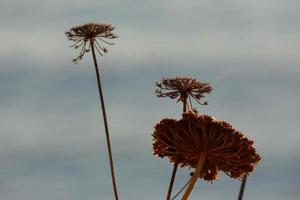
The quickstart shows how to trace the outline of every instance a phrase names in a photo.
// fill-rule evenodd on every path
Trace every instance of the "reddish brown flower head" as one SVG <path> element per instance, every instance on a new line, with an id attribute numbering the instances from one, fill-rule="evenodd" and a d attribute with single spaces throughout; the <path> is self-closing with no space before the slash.
<path id="1" fill-rule="evenodd" d="M 182 102 L 186 101 L 188 97 L 191 98 L 195 99 L 198 103 L 206 105 L 208 103 L 206 102 L 201 103 L 200 100 L 205 97 L 204 93 L 209 93 L 213 90 L 212 86 L 208 83 L 204 83 L 192 78 L 186 77 L 176 77 L 174 78 L 163 78 L 160 82 L 156 82 L 156 95 L 159 97 L 168 97 L 172 99 L 177 99 L 177 102 L 182 100 Z"/>
<path id="2" fill-rule="evenodd" d="M 207 115 L 199 115 L 190 112 L 183 114 L 182 120 L 166 119 L 161 120 L 155 127 L 155 131 L 153 134 L 153 145 L 154 155 L 162 157 L 168 157 L 171 162 L 175 162 L 178 160 L 182 167 L 187 166 L 195 168 L 200 156 L 202 152 L 206 153 L 207 157 L 200 177 L 207 181 L 211 181 L 217 179 L 218 171 L 222 171 L 232 178 L 240 178 L 248 174 L 253 171 L 255 166 L 261 158 L 256 152 L 253 146 L 253 142 L 244 137 L 243 134 L 237 131 L 229 124 L 225 122 L 215 120 L 211 117 Z"/>
<path id="3" fill-rule="evenodd" d="M 113 43 L 107 42 L 102 38 L 113 39 L 118 37 L 113 33 L 111 32 L 115 29 L 109 24 L 100 24 L 90 23 L 81 26 L 77 26 L 70 29 L 69 31 L 65 32 L 66 35 L 68 39 L 74 43 L 71 47 L 77 48 L 81 47 L 81 50 L 79 56 L 72 61 L 76 63 L 77 63 L 77 61 L 82 59 L 82 58 L 85 53 L 90 51 L 92 42 L 94 46 L 100 55 L 103 55 L 103 53 L 107 53 L 108 50 L 104 47 L 99 44 L 97 40 L 98 39 L 103 42 L 107 44 L 113 45 Z"/>

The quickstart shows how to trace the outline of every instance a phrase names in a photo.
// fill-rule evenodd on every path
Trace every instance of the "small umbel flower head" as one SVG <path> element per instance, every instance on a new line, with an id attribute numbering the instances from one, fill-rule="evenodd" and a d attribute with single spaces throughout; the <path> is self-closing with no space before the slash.
<path id="1" fill-rule="evenodd" d="M 73 59 L 73 62 L 76 63 L 80 60 L 81 60 L 85 53 L 90 51 L 91 47 L 92 43 L 93 44 L 95 48 L 102 57 L 103 53 L 107 53 L 108 51 L 105 47 L 101 46 L 97 40 L 99 39 L 100 41 L 110 45 L 112 45 L 115 43 L 111 43 L 104 40 L 104 38 L 111 39 L 117 38 L 117 36 L 112 32 L 114 29 L 113 25 L 107 24 L 102 24 L 88 23 L 90 24 L 86 24 L 79 26 L 75 26 L 65 33 L 68 39 L 75 43 L 70 47 L 74 47 L 76 49 L 81 47 L 81 50 L 79 55 L 77 58 Z"/>
<path id="2" fill-rule="evenodd" d="M 200 102 L 201 99 L 205 97 L 204 93 L 209 93 L 213 90 L 212 86 L 208 83 L 204 83 L 192 78 L 186 77 L 177 77 L 173 78 L 163 78 L 160 82 L 156 82 L 156 95 L 159 97 L 168 97 L 172 99 L 177 99 L 177 102 L 180 101 L 184 102 L 187 101 L 187 98 L 192 98 L 198 103 L 203 105 L 207 105 L 207 102 Z"/>
<path id="3" fill-rule="evenodd" d="M 183 118 L 180 120 L 168 119 L 163 119 L 155 126 L 155 130 L 153 134 L 153 145 L 154 155 L 161 157 L 167 157 L 170 161 L 175 163 L 177 161 L 182 166 L 188 166 L 192 168 L 196 168 L 197 163 L 202 152 L 207 156 L 199 178 L 209 181 L 217 180 L 218 171 L 222 171 L 232 178 L 241 178 L 254 170 L 255 166 L 261 158 L 256 152 L 253 146 L 253 141 L 248 140 L 243 134 L 234 129 L 230 124 L 221 121 L 217 121 L 213 118 L 207 115 L 201 115 L 189 112 L 183 114 Z"/>

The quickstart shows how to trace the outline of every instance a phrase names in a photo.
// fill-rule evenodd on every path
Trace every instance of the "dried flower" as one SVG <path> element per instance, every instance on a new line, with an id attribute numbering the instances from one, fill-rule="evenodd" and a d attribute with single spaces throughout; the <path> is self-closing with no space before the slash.
<path id="1" fill-rule="evenodd" d="M 218 121 L 207 115 L 201 115 L 189 112 L 183 114 L 183 118 L 179 121 L 172 119 L 162 119 L 155 127 L 155 131 L 153 134 L 153 145 L 154 155 L 162 157 L 168 157 L 171 162 L 175 162 L 179 160 L 180 165 L 195 168 L 199 159 L 201 153 L 206 153 L 206 158 L 205 163 L 199 177 L 209 181 L 217 179 L 218 171 L 222 171 L 232 178 L 241 178 L 253 171 L 255 166 L 261 158 L 256 152 L 253 146 L 253 142 L 244 137 L 243 134 L 235 130 L 231 125 L 226 122 Z"/>
<path id="2" fill-rule="evenodd" d="M 173 78 L 164 78 L 159 82 L 155 83 L 157 88 L 155 92 L 158 97 L 168 97 L 172 99 L 177 99 L 177 102 L 180 101 L 184 102 L 187 101 L 187 98 L 192 98 L 199 103 L 203 105 L 207 105 L 207 102 L 205 102 L 201 103 L 200 100 L 205 97 L 204 93 L 209 93 L 213 90 L 212 86 L 208 83 L 204 83 L 192 78 L 186 77 L 177 77 Z"/>
<path id="3" fill-rule="evenodd" d="M 91 51 L 94 63 L 95 70 L 98 89 L 101 107 L 105 132 L 105 136 L 107 145 L 108 154 L 111 176 L 115 200 L 118 200 L 118 195 L 116 178 L 114 170 L 113 158 L 108 125 L 106 112 L 103 94 L 101 81 L 100 80 L 100 72 L 97 61 L 96 57 L 95 48 L 102 57 L 102 52 L 107 54 L 108 50 L 104 47 L 100 46 L 97 40 L 98 39 L 103 42 L 112 45 L 113 43 L 106 42 L 103 38 L 113 39 L 117 37 L 114 33 L 111 32 L 115 29 L 109 24 L 97 24 L 91 23 L 80 26 L 75 26 L 65 33 L 68 39 L 75 43 L 71 47 L 77 48 L 82 47 L 79 56 L 72 61 L 76 64 L 78 60 L 81 60 L 85 53 Z"/>
<path id="4" fill-rule="evenodd" d="M 66 35 L 69 40 L 74 42 L 74 43 L 71 47 L 77 48 L 81 47 L 81 50 L 79 56 L 72 61 L 77 64 L 77 61 L 82 59 L 82 58 L 85 53 L 90 51 L 91 47 L 91 43 L 93 43 L 95 47 L 95 48 L 102 57 L 103 53 L 107 53 L 108 51 L 107 49 L 99 44 L 97 40 L 98 39 L 103 42 L 107 44 L 111 45 L 115 44 L 106 41 L 102 38 L 113 39 L 118 37 L 113 33 L 111 32 L 115 29 L 112 25 L 108 24 L 100 24 L 90 23 L 83 25 L 74 27 L 69 30 L 70 31 L 65 32 Z"/>

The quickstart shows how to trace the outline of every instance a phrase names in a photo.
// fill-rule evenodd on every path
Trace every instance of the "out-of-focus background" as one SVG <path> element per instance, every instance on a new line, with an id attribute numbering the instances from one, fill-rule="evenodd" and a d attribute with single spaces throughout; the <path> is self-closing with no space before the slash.
<path id="1" fill-rule="evenodd" d="M 74 200 L 113 200 L 102 121 L 93 66 L 90 53 L 76 66 L 71 61 L 80 53 L 69 47 L 70 43 L 63 34 L 71 27 L 89 22 L 110 23 L 116 27 L 115 32 L 119 37 L 113 46 L 108 46 L 109 54 L 99 58 L 109 121 L 120 196 L 121 200 L 155 200 L 164 199 L 172 168 L 168 160 L 152 157 L 152 128 L 160 119 L 168 117 L 179 118 L 183 106 L 168 99 L 156 98 L 154 94 L 154 82 L 164 77 L 189 76 L 211 83 L 215 89 L 208 97 L 209 106 L 198 106 L 200 111 L 230 122 L 239 130 L 255 141 L 255 146 L 263 159 L 248 180 L 244 200 L 261 199 L 268 200 L 299 199 L 300 159 L 300 111 L 300 67 L 300 2 L 296 0 L 237 0 L 219 1 L 211 0 L 171 1 L 151 0 L 147 1 L 133 0 L 88 1 L 80 0 L 39 0 L 1 0 L 0 5 L 1 44 L 0 49 L 0 198 L 7 200 L 51 200 L 55 199 Z M 237 198 L 240 182 L 229 178 L 221 173 L 218 181 L 211 183 L 199 181 L 190 199 L 229 200 Z M 174 192 L 187 180 L 190 170 L 180 168 Z"/>

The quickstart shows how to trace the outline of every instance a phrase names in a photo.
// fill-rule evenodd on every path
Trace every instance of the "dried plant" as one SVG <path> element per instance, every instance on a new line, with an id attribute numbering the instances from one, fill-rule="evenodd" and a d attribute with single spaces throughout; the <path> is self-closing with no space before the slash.
<path id="1" fill-rule="evenodd" d="M 156 95 L 159 97 L 167 97 L 183 103 L 183 118 L 179 121 L 171 119 L 164 119 L 159 123 L 155 127 L 153 147 L 155 155 L 162 157 L 168 157 L 174 165 L 166 199 L 170 200 L 178 165 L 191 167 L 196 169 L 192 177 L 180 191 L 182 191 L 187 185 L 188 187 L 182 199 L 187 199 L 196 181 L 199 177 L 211 182 L 216 179 L 220 170 L 233 178 L 243 178 L 242 185 L 245 186 L 245 178 L 254 168 L 260 158 L 253 147 L 253 142 L 245 138 L 242 133 L 235 130 L 228 122 L 218 121 L 207 115 L 199 115 L 197 111 L 192 105 L 192 99 L 202 105 L 207 105 L 207 101 L 202 101 L 206 94 L 210 93 L 213 89 L 209 83 L 204 83 L 192 78 L 184 77 L 176 77 L 174 78 L 163 78 L 160 82 L 156 82 Z M 179 192 L 172 199 L 178 196 Z M 241 191 L 244 189 L 241 186 Z"/>
<path id="2" fill-rule="evenodd" d="M 114 44 L 106 41 L 102 38 L 113 39 L 118 37 L 112 32 L 115 29 L 109 24 L 100 24 L 90 23 L 83 25 L 74 27 L 65 33 L 68 39 L 75 43 L 70 47 L 74 47 L 76 49 L 82 47 L 79 56 L 72 61 L 76 63 L 81 60 L 84 54 L 91 51 L 94 63 L 98 89 L 100 99 L 104 125 L 105 129 L 105 133 L 108 151 L 110 168 L 115 199 L 118 200 L 118 196 L 117 187 L 114 168 L 111 145 L 110 139 L 107 119 L 102 88 L 100 77 L 100 74 L 95 51 L 97 51 L 101 56 L 109 50 L 99 44 L 98 39 L 103 42 L 110 45 Z"/>
<path id="3" fill-rule="evenodd" d="M 204 98 L 206 94 L 210 93 L 213 89 L 209 83 L 205 83 L 197 80 L 190 77 L 177 77 L 173 78 L 164 78 L 160 81 L 155 83 L 156 87 L 155 94 L 156 92 L 157 97 L 168 97 L 177 100 L 177 102 L 181 101 L 183 104 L 183 112 L 184 114 L 187 110 L 197 112 L 196 108 L 192 107 L 192 98 L 201 105 L 208 105 L 207 101 L 201 102 Z M 174 164 L 167 194 L 166 200 L 170 200 L 173 186 L 175 179 L 179 162 L 177 159 Z"/>
<path id="4" fill-rule="evenodd" d="M 76 49 L 82 47 L 79 56 L 72 61 L 76 63 L 80 60 L 81 60 L 85 53 L 91 51 L 92 44 L 99 54 L 102 56 L 103 54 L 108 52 L 107 48 L 106 48 L 99 44 L 98 40 L 97 39 L 107 44 L 111 45 L 115 44 L 113 43 L 107 42 L 104 38 L 110 39 L 114 39 L 118 37 L 112 32 L 114 29 L 113 25 L 107 24 L 100 24 L 91 23 L 83 25 L 74 27 L 65 33 L 68 39 L 75 43 L 70 47 L 74 47 Z"/>
<path id="5" fill-rule="evenodd" d="M 153 134 L 153 146 L 154 154 L 160 157 L 166 157 L 173 163 L 178 162 L 182 167 L 187 166 L 195 169 L 195 172 L 184 195 L 183 194 L 182 200 L 187 199 L 192 190 L 195 183 L 198 178 L 202 178 L 208 181 L 212 181 L 216 179 L 219 171 L 222 171 L 232 178 L 241 178 L 253 171 L 255 166 L 261 158 L 256 152 L 253 146 L 253 142 L 244 137 L 243 134 L 234 129 L 228 122 L 218 121 L 207 115 L 201 115 L 190 112 L 188 113 L 184 113 L 181 120 L 167 119 L 162 119 L 155 127 L 155 131 Z"/>
<path id="6" fill-rule="evenodd" d="M 207 105 L 207 101 L 201 102 L 201 100 L 205 97 L 205 93 L 209 93 L 213 90 L 212 86 L 208 83 L 204 83 L 192 78 L 186 77 L 176 77 L 174 78 L 163 78 L 160 82 L 156 82 L 156 95 L 159 97 L 168 97 L 172 99 L 175 99 L 184 103 L 188 103 L 187 102 L 188 97 L 190 100 L 190 105 L 191 103 L 191 98 L 192 98 L 198 103 L 202 105 Z"/>
<path id="7" fill-rule="evenodd" d="M 190 112 L 188 113 L 184 113 L 182 119 L 178 120 L 170 119 L 162 119 L 155 127 L 155 131 L 153 135 L 154 144 L 153 145 L 154 154 L 160 157 L 168 157 L 171 162 L 175 162 L 178 158 L 181 166 L 188 166 L 196 168 L 197 162 L 201 153 L 206 153 L 207 160 L 201 173 L 201 178 L 208 181 L 215 181 L 220 170 L 225 172 L 229 176 L 233 178 L 240 178 L 248 174 L 253 171 L 255 165 L 260 159 L 253 146 L 253 142 L 244 137 L 242 133 L 234 129 L 229 123 L 222 121 L 216 121 L 213 117 L 206 115 L 201 115 Z"/>

